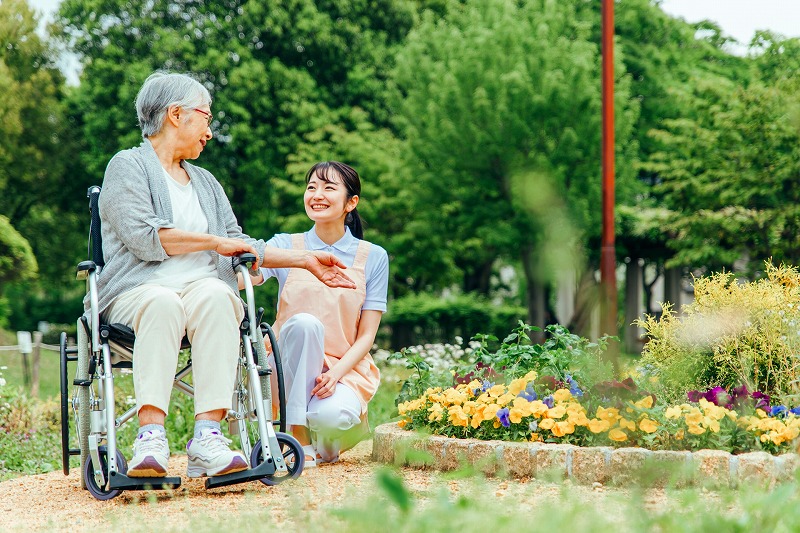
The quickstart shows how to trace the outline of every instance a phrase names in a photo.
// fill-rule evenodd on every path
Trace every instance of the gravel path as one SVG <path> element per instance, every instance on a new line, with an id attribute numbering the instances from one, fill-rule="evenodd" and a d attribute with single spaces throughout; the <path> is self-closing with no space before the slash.
<path id="1" fill-rule="evenodd" d="M 353 506 L 375 492 L 374 472 L 380 466 L 370 460 L 372 441 L 365 441 L 344 455 L 338 463 L 304 471 L 298 480 L 273 487 L 254 482 L 206 491 L 203 481 L 185 478 L 186 455 L 174 455 L 170 461 L 170 475 L 183 474 L 183 484 L 177 491 L 127 492 L 108 502 L 97 501 L 79 487 L 79 472 L 74 468 L 67 478 L 60 472 L 23 477 L 0 483 L 0 531 L 166 531 L 241 529 L 238 518 L 253 512 L 263 516 L 267 509 L 273 521 L 282 526 L 301 526 L 311 515 L 324 513 L 330 508 Z M 557 500 L 564 489 L 564 484 L 527 480 L 516 481 L 491 479 L 480 482 L 480 491 L 485 495 L 521 508 L 533 508 Z M 475 497 L 475 480 L 446 480 L 438 473 L 405 468 L 401 473 L 408 487 L 423 499 L 444 484 L 454 496 L 462 491 Z M 619 511 L 618 502 L 626 497 L 623 489 L 573 486 L 568 489 L 578 499 L 591 502 L 607 510 L 612 517 Z M 653 490 L 646 492 L 645 505 L 651 508 L 659 508 L 668 502 L 664 491 Z"/>

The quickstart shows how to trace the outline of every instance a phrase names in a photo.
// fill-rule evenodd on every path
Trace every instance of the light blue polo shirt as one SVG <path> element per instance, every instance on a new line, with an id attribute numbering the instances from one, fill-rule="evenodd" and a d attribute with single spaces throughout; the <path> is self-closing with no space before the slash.
<path id="1" fill-rule="evenodd" d="M 371 242 L 369 254 L 367 258 L 365 267 L 366 287 L 366 298 L 361 310 L 374 310 L 386 312 L 387 308 L 387 300 L 389 269 L 388 254 L 383 248 Z M 339 241 L 329 246 L 318 237 L 314 226 L 310 231 L 303 233 L 306 250 L 317 251 L 323 251 L 332 253 L 348 267 L 353 265 L 360 241 L 351 234 L 349 228 L 345 227 L 345 234 Z M 277 278 L 279 283 L 279 298 L 282 291 L 290 269 L 286 268 L 261 268 L 265 280 L 272 277 Z M 267 243 L 268 246 L 284 249 L 292 249 L 291 234 L 283 233 L 274 235 Z"/>

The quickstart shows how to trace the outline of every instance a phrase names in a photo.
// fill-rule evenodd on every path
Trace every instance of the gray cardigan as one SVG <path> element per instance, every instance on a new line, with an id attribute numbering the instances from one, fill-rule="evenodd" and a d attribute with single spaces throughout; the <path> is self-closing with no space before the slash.
<path id="1" fill-rule="evenodd" d="M 145 140 L 139 147 L 119 152 L 111 160 L 107 166 L 99 199 L 99 208 L 105 265 L 98 277 L 99 312 L 104 312 L 117 296 L 146 282 L 168 256 L 161 244 L 158 234 L 158 229 L 174 227 L 171 203 L 162 165 L 149 140 Z M 223 188 L 210 172 L 184 161 L 182 165 L 191 179 L 202 209 L 208 220 L 209 235 L 242 239 L 254 246 L 262 259 L 266 245 L 263 240 L 256 240 L 243 233 L 237 222 Z M 236 277 L 231 265 L 231 258 L 212 253 L 217 262 L 217 276 L 238 293 Z M 83 302 L 88 311 L 88 296 Z"/>

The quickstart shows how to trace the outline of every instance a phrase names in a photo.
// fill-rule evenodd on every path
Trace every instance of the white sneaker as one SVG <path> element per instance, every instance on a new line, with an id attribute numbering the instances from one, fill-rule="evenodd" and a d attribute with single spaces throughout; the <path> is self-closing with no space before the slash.
<path id="1" fill-rule="evenodd" d="M 146 431 L 141 434 L 135 439 L 133 447 L 133 457 L 129 463 L 127 474 L 130 477 L 165 477 L 167 472 L 167 466 L 170 453 L 169 447 L 165 433 L 157 430 L 155 431 Z"/>
<path id="2" fill-rule="evenodd" d="M 232 451 L 229 447 L 232 441 L 224 437 L 219 430 L 210 428 L 203 428 L 199 437 L 191 439 L 187 444 L 188 464 L 187 473 L 188 477 L 193 478 L 205 476 L 217 476 L 247 470 L 249 466 L 244 456 L 239 452 Z"/>

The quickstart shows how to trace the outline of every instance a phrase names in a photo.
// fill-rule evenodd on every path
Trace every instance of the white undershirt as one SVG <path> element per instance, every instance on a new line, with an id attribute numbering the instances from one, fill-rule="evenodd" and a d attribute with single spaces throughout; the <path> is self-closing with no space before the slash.
<path id="1" fill-rule="evenodd" d="M 181 291 L 190 283 L 204 278 L 217 277 L 216 267 L 211 251 L 202 251 L 184 254 L 174 255 L 163 261 L 148 282 L 176 290 Z M 164 176 L 169 192 L 175 228 L 189 232 L 208 233 L 208 220 L 201 208 L 197 195 L 191 180 L 185 185 L 178 184 L 164 169 Z"/>

